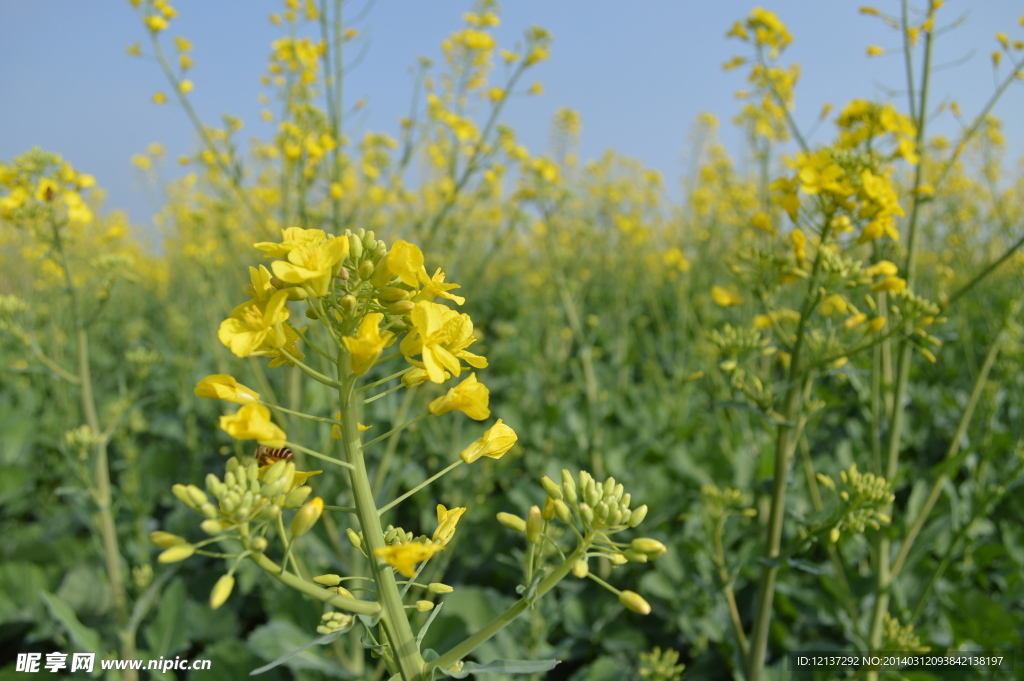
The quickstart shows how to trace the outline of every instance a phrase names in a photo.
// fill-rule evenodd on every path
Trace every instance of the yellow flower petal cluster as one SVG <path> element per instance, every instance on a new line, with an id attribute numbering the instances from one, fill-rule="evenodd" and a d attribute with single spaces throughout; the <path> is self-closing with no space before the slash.
<path id="1" fill-rule="evenodd" d="M 260 397 L 259 393 L 237 382 L 235 378 L 227 374 L 215 374 L 203 378 L 197 385 L 194 391 L 196 396 L 217 399 L 222 399 L 242 405 L 259 402 Z"/>
<path id="2" fill-rule="evenodd" d="M 327 295 L 331 280 L 338 264 L 348 256 L 350 246 L 347 237 L 330 237 L 315 241 L 304 234 L 300 244 L 277 244 L 279 250 L 287 249 L 287 260 L 277 260 L 272 263 L 272 270 L 277 277 L 288 283 L 301 285 L 313 297 L 322 297 Z M 303 230 L 303 232 L 317 232 L 323 236 L 322 230 Z"/>
<path id="3" fill-rule="evenodd" d="M 717 285 L 712 287 L 711 292 L 711 296 L 714 303 L 719 306 L 724 307 L 737 306 L 743 304 L 743 298 L 737 294 L 732 292 L 725 288 Z"/>
<path id="4" fill-rule="evenodd" d="M 448 293 L 451 289 L 460 288 L 459 284 L 445 283 L 445 275 L 441 269 L 437 269 L 433 276 L 428 276 L 424 263 L 424 255 L 419 247 L 404 240 L 398 240 L 391 247 L 387 255 L 376 268 L 371 282 L 378 287 L 383 287 L 393 278 L 397 276 L 401 282 L 417 293 L 413 297 L 413 301 L 430 301 L 439 296 L 451 300 L 460 305 L 466 301 L 463 297 Z"/>
<path id="5" fill-rule="evenodd" d="M 245 357 L 255 354 L 271 354 L 274 349 L 284 347 L 289 341 L 283 324 L 289 319 L 289 311 L 287 307 L 287 291 L 276 291 L 265 304 L 259 300 L 247 301 L 234 309 L 229 319 L 223 321 L 218 331 L 218 339 L 238 357 Z"/>
<path id="6" fill-rule="evenodd" d="M 459 457 L 466 463 L 472 463 L 484 456 L 494 459 L 499 459 L 507 453 L 519 438 L 512 428 L 503 423 L 502 419 L 498 419 L 496 423 L 479 438 L 461 452 Z"/>
<path id="7" fill-rule="evenodd" d="M 447 378 L 447 373 L 458 377 L 461 372 L 461 360 L 465 360 L 470 366 L 478 369 L 487 367 L 487 359 L 466 350 L 476 340 L 473 334 L 473 324 L 469 315 L 457 312 L 445 306 L 427 301 L 421 301 L 416 303 L 410 315 L 414 330 L 406 335 L 400 346 L 402 352 L 411 363 L 424 369 L 432 382 L 441 383 Z M 417 355 L 422 356 L 420 361 L 411 359 Z"/>
<path id="8" fill-rule="evenodd" d="M 434 400 L 428 405 L 429 411 L 435 415 L 441 415 L 453 410 L 460 410 L 475 420 L 484 420 L 490 417 L 489 402 L 489 390 L 485 385 L 477 381 L 475 373 L 471 373 L 463 382 L 449 390 L 445 395 Z"/>
<path id="9" fill-rule="evenodd" d="M 438 504 L 436 508 L 438 526 L 433 534 L 432 539 L 439 542 L 442 545 L 447 545 L 452 538 L 459 520 L 467 509 L 464 507 L 459 507 L 448 509 L 443 504 Z"/>
<path id="10" fill-rule="evenodd" d="M 379 325 L 385 316 L 381 313 L 369 313 L 362 319 L 357 336 L 352 337 L 348 336 L 341 338 L 350 355 L 350 359 L 352 371 L 357 375 L 364 375 L 369 371 L 380 356 L 383 349 L 387 347 L 394 341 L 395 335 L 389 331 L 381 333 Z"/>
<path id="11" fill-rule="evenodd" d="M 416 563 L 427 560 L 445 547 L 441 544 L 433 543 L 427 544 L 415 541 L 381 547 L 375 550 L 374 554 L 382 559 L 388 564 L 394 567 L 405 577 L 412 578 L 416 575 Z"/>
<path id="12" fill-rule="evenodd" d="M 895 241 L 899 240 L 899 234 L 895 227 L 894 216 L 901 216 L 905 214 L 898 202 L 898 196 L 889 177 L 885 175 L 877 175 L 866 169 L 861 172 L 861 186 L 858 192 L 858 197 L 861 201 L 859 212 L 860 217 L 871 220 L 865 227 L 860 238 L 861 242 L 873 240 L 883 235 L 887 235 Z"/>
<path id="13" fill-rule="evenodd" d="M 234 414 L 221 416 L 219 425 L 221 429 L 228 433 L 233 438 L 241 440 L 257 440 L 258 443 L 272 447 L 283 447 L 287 436 L 284 431 L 270 420 L 270 411 L 266 406 L 258 404 L 245 404 Z"/>

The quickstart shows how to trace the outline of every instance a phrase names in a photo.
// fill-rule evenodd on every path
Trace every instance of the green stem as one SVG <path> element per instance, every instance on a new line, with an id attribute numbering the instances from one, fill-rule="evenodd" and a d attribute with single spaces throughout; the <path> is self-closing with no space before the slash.
<path id="1" fill-rule="evenodd" d="M 430 415 L 430 412 L 423 412 L 423 413 L 400 426 L 398 426 L 374 439 L 369 441 L 363 445 L 364 449 L 369 447 L 399 432 Z"/>
<path id="2" fill-rule="evenodd" d="M 326 461 L 350 470 L 354 468 L 351 463 L 328 456 L 316 451 L 291 442 L 286 442 L 286 445 L 293 450 L 301 452 L 318 459 Z"/>
<path id="3" fill-rule="evenodd" d="M 337 363 L 339 382 L 339 397 L 342 420 L 342 448 L 346 459 L 352 467 L 350 475 L 357 516 L 360 522 L 372 576 L 376 584 L 383 609 L 381 620 L 394 654 L 402 681 L 421 681 L 424 662 L 418 649 L 391 566 L 383 565 L 375 556 L 375 552 L 386 546 L 377 508 L 365 465 L 359 433 L 353 388 L 356 378 L 350 371 L 349 352 L 340 346 Z"/>
<path id="4" fill-rule="evenodd" d="M 310 415 L 302 412 L 279 406 L 261 399 L 259 403 L 277 411 L 309 420 L 341 426 L 341 422 L 329 418 Z"/>
<path id="5" fill-rule="evenodd" d="M 344 596 L 327 590 L 312 582 L 307 581 L 289 572 L 283 572 L 281 567 L 261 553 L 249 555 L 249 559 L 274 578 L 292 588 L 321 601 L 343 610 L 357 614 L 373 615 L 381 610 L 380 604 L 374 601 L 366 601 Z"/>
<path id="6" fill-rule="evenodd" d="M 424 670 L 428 672 L 434 668 L 447 669 L 459 661 L 512 622 L 538 599 L 548 592 L 569 574 L 574 564 L 586 555 L 593 537 L 588 536 L 576 549 L 563 564 L 548 574 L 538 585 L 535 593 L 531 599 L 522 598 L 480 630 L 435 660 L 426 664 Z"/>
<path id="7" fill-rule="evenodd" d="M 379 509 L 378 513 L 382 515 L 387 511 L 438 479 L 463 463 L 461 458 L 441 471 L 395 499 Z"/>

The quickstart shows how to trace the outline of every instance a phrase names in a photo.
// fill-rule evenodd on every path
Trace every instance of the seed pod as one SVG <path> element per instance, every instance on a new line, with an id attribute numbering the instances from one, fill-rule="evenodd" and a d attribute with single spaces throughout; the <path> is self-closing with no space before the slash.
<path id="1" fill-rule="evenodd" d="M 541 509 L 535 505 L 530 508 L 526 523 L 526 538 L 531 543 L 539 543 L 543 527 L 543 521 Z"/>
<path id="2" fill-rule="evenodd" d="M 149 537 L 154 544 L 163 549 L 168 549 L 175 546 L 187 543 L 187 539 L 164 531 L 157 530 L 150 533 Z"/>
<path id="3" fill-rule="evenodd" d="M 341 583 L 341 577 L 336 574 L 325 574 L 313 578 L 313 581 L 319 585 L 329 587 L 336 586 Z"/>
<path id="4" fill-rule="evenodd" d="M 498 522 L 507 528 L 517 532 L 526 532 L 526 521 L 518 516 L 505 512 L 501 512 L 496 515 Z"/>
<path id="5" fill-rule="evenodd" d="M 552 480 L 547 476 L 543 476 L 541 480 L 541 484 L 549 498 L 560 500 L 563 498 L 563 493 L 561 488 Z"/>
<path id="6" fill-rule="evenodd" d="M 224 574 L 217 582 L 211 591 L 210 600 L 210 605 L 212 609 L 217 609 L 225 602 L 232 592 L 235 581 L 233 576 L 229 574 Z"/>
<path id="7" fill-rule="evenodd" d="M 194 545 L 186 543 L 174 546 L 163 551 L 157 558 L 158 562 L 165 563 L 170 563 L 179 562 L 192 556 L 196 550 Z"/>
<path id="8" fill-rule="evenodd" d="M 619 593 L 619 599 L 621 604 L 628 609 L 634 612 L 644 615 L 648 615 L 651 611 L 651 607 L 649 603 L 637 593 L 629 590 L 624 590 Z"/>
<path id="9" fill-rule="evenodd" d="M 571 569 L 574 576 L 581 579 L 585 577 L 589 574 L 589 567 L 587 559 L 578 559 Z"/>
<path id="10" fill-rule="evenodd" d="M 646 504 L 645 504 L 632 511 L 627 523 L 630 528 L 635 528 L 643 521 L 647 514 L 648 508 Z"/>
<path id="11" fill-rule="evenodd" d="M 631 549 L 644 554 L 653 559 L 663 555 L 668 551 L 663 543 L 657 540 L 650 538 L 637 538 L 632 540 L 631 545 Z"/>
<path id="12" fill-rule="evenodd" d="M 200 524 L 200 528 L 207 534 L 211 536 L 219 534 L 224 529 L 220 521 L 216 520 L 207 519 Z"/>
<path id="13" fill-rule="evenodd" d="M 296 538 L 301 536 L 308 532 L 316 523 L 322 514 L 324 505 L 322 498 L 316 497 L 311 501 L 304 505 L 296 514 L 291 525 L 292 538 Z"/>
<path id="14" fill-rule="evenodd" d="M 428 592 L 436 594 L 443 594 L 450 593 L 454 591 L 454 587 L 441 583 L 433 582 L 428 585 Z"/>
<path id="15" fill-rule="evenodd" d="M 565 501 L 570 504 L 576 503 L 577 497 L 576 493 L 577 491 L 576 485 L 571 475 L 568 470 L 563 469 L 561 474 L 562 478 L 562 488 L 564 495 Z"/>

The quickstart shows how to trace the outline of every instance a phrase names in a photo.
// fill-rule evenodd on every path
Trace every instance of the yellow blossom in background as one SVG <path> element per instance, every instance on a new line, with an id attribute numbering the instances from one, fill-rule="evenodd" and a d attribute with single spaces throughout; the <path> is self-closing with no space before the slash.
<path id="1" fill-rule="evenodd" d="M 831 294 L 822 301 L 819 307 L 819 312 L 824 315 L 828 316 L 834 314 L 845 314 L 848 309 L 847 303 L 843 297 L 838 294 Z"/>
<path id="2" fill-rule="evenodd" d="M 712 287 L 711 292 L 711 297 L 715 304 L 724 307 L 737 306 L 743 304 L 743 298 L 737 294 L 730 291 L 723 287 L 717 285 Z"/>
<path id="3" fill-rule="evenodd" d="M 494 425 L 486 431 L 482 436 L 467 447 L 460 454 L 460 458 L 466 463 L 472 463 L 482 457 L 488 457 L 494 459 L 499 459 L 513 447 L 519 437 L 512 428 L 503 423 L 502 419 L 498 419 Z"/>
<path id="4" fill-rule="evenodd" d="M 161 92 L 157 92 L 152 95 L 152 99 L 153 103 L 159 104 L 163 104 L 167 102 L 167 98 L 165 94 Z"/>
<path id="5" fill-rule="evenodd" d="M 194 390 L 196 396 L 230 401 L 241 405 L 258 402 L 260 398 L 259 393 L 237 382 L 235 378 L 227 374 L 214 374 L 201 379 Z"/>
<path id="6" fill-rule="evenodd" d="M 467 509 L 464 507 L 459 507 L 448 509 L 443 505 L 438 504 L 436 508 L 438 526 L 433 534 L 432 539 L 441 543 L 441 545 L 447 545 L 452 538 L 459 520 Z"/>
<path id="7" fill-rule="evenodd" d="M 396 568 L 400 574 L 408 578 L 416 577 L 416 563 L 427 560 L 439 551 L 443 550 L 444 545 L 435 543 L 427 544 L 414 541 L 377 548 L 373 554 L 384 560 L 384 562 Z"/>
<path id="8" fill-rule="evenodd" d="M 382 335 L 379 325 L 385 316 L 381 313 L 370 313 L 365 316 L 361 322 L 357 337 L 345 336 L 342 340 L 350 354 L 351 367 L 354 374 L 359 375 L 364 375 L 370 370 L 385 348 L 393 342 L 395 337 L 394 333 L 386 330 Z"/>
<path id="9" fill-rule="evenodd" d="M 187 94 L 193 91 L 194 85 L 192 81 L 187 79 L 183 80 L 179 83 L 179 91 L 183 94 Z"/>
<path id="10" fill-rule="evenodd" d="M 483 384 L 478 382 L 475 373 L 471 373 L 462 383 L 450 389 L 445 395 L 434 400 L 428 405 L 429 411 L 435 415 L 441 415 L 453 410 L 459 410 L 475 420 L 486 420 L 491 414 L 488 406 L 489 398 L 489 389 Z"/>
<path id="11" fill-rule="evenodd" d="M 864 269 L 865 274 L 872 277 L 877 276 L 892 276 L 898 274 L 898 266 L 887 260 L 882 260 Z"/>
<path id="12" fill-rule="evenodd" d="M 161 16 L 153 15 L 145 18 L 144 22 L 148 29 L 153 32 L 156 33 L 166 29 L 169 25 L 166 19 Z"/>
<path id="13" fill-rule="evenodd" d="M 906 289 L 906 280 L 902 278 L 894 276 L 890 276 L 871 287 L 872 292 L 886 291 L 888 292 L 899 293 Z"/>
<path id="14" fill-rule="evenodd" d="M 871 45 L 867 47 L 866 52 L 869 57 L 881 56 L 885 54 L 885 49 L 879 46 L 875 45 Z"/>
<path id="15" fill-rule="evenodd" d="M 220 428 L 236 439 L 245 440 L 255 440 L 260 444 L 272 447 L 283 447 L 286 439 L 286 433 L 271 421 L 269 409 L 265 405 L 255 404 L 245 404 L 235 414 L 220 416 Z"/>

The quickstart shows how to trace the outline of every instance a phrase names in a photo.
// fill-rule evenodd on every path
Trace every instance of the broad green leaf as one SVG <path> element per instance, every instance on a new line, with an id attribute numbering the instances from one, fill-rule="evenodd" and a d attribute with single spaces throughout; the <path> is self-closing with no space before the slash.
<path id="1" fill-rule="evenodd" d="M 101 656 L 103 652 L 100 636 L 97 632 L 81 623 L 72 608 L 59 597 L 54 594 L 43 591 L 42 596 L 52 616 L 64 626 L 73 644 L 79 649 L 85 652 L 91 652 Z"/>
<path id="2" fill-rule="evenodd" d="M 463 679 L 468 677 L 472 674 L 503 673 L 508 674 L 534 674 L 549 671 L 559 664 L 560 660 L 515 661 L 497 660 L 483 665 L 471 662 L 465 663 L 461 671 L 457 672 L 442 670 L 444 674 L 452 678 Z"/>

